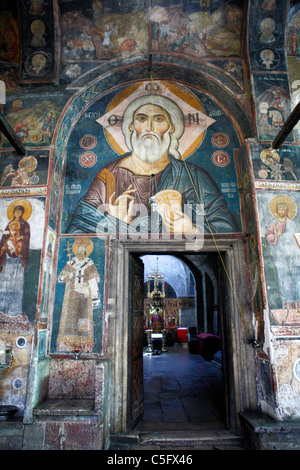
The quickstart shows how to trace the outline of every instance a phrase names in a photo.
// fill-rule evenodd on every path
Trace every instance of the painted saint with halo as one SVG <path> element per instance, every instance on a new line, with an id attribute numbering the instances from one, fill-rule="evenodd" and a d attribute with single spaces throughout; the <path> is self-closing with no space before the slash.
<path id="1" fill-rule="evenodd" d="M 91 238 L 77 238 L 71 247 L 68 241 L 66 250 L 69 259 L 57 278 L 58 284 L 65 284 L 65 288 L 57 344 L 57 350 L 70 352 L 78 349 L 82 353 L 92 352 L 94 342 L 93 325 L 93 308 L 100 307 L 100 295 L 98 285 L 100 281 L 100 275 L 92 259 L 89 257 L 93 250 L 94 246 Z M 71 250 L 75 256 L 72 257 Z"/>

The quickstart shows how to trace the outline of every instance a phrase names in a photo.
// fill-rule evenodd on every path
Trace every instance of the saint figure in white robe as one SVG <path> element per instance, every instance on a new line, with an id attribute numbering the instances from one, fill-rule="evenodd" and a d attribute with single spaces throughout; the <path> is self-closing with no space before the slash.
<path id="1" fill-rule="evenodd" d="M 58 283 L 65 284 L 65 290 L 58 336 L 57 343 L 57 350 L 70 352 L 77 350 L 84 353 L 91 352 L 94 344 L 93 321 L 93 308 L 100 306 L 100 297 L 98 285 L 100 281 L 100 276 L 94 263 L 87 255 L 87 245 L 74 242 L 73 250 L 77 255 L 68 261 L 58 276 Z"/>

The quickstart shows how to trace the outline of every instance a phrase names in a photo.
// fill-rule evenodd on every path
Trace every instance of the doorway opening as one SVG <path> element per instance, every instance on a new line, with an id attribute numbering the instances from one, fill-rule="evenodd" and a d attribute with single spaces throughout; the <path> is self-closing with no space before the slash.
<path id="1" fill-rule="evenodd" d="M 111 366 L 110 382 L 111 387 L 109 423 L 111 435 L 130 433 L 141 421 L 144 411 L 144 375 L 143 371 L 144 353 L 144 264 L 140 257 L 147 255 L 169 255 L 181 259 L 191 270 L 199 286 L 199 273 L 206 259 L 206 274 L 214 262 L 217 267 L 216 283 L 218 292 L 218 316 L 221 336 L 222 356 L 222 400 L 225 400 L 223 428 L 238 435 L 242 429 L 240 415 L 244 410 L 258 409 L 258 401 L 256 383 L 256 371 L 255 352 L 251 341 L 253 332 L 252 316 L 248 300 L 249 289 L 243 240 L 239 238 L 219 237 L 217 251 L 213 240 L 208 237 L 200 251 L 196 246 L 192 248 L 181 240 L 166 241 L 162 240 L 115 240 L 111 242 L 109 267 L 113 281 L 108 286 L 108 303 L 107 344 Z M 214 307 L 212 313 L 208 308 L 207 317 L 201 314 L 197 333 L 204 331 L 199 325 L 214 325 Z M 201 289 L 197 286 L 196 293 L 197 306 L 201 305 Z M 196 362 L 196 355 L 190 354 L 187 348 L 186 353 L 188 358 Z M 152 356 L 150 360 L 160 360 L 164 355 L 157 357 Z M 218 262 L 220 253 L 225 266 Z M 212 277 L 208 275 L 206 287 Z"/>
<path id="2" fill-rule="evenodd" d="M 135 427 L 141 431 L 175 431 L 179 429 L 188 431 L 219 430 L 228 428 L 227 397 L 223 348 L 223 336 L 220 279 L 218 257 L 217 253 L 195 254 L 150 253 L 139 256 L 144 266 L 144 311 L 143 352 L 143 411 Z M 160 314 L 153 310 L 153 293 L 156 289 L 161 299 Z"/>

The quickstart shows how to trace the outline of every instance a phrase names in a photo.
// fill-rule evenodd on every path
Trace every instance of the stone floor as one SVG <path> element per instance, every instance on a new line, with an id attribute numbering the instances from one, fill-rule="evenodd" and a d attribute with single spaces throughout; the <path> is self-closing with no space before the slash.
<path id="1" fill-rule="evenodd" d="M 140 426 L 140 430 L 157 430 L 158 425 L 160 429 L 171 430 L 178 430 L 178 423 L 191 430 L 204 424 L 210 428 L 217 429 L 224 428 L 224 412 L 222 386 L 222 372 L 220 368 L 210 362 L 204 361 L 199 354 L 190 354 L 188 348 L 183 345 L 177 345 L 168 348 L 168 352 L 161 355 L 154 355 L 144 352 L 144 414 Z"/>
<path id="2" fill-rule="evenodd" d="M 240 437 L 233 434 L 226 429 L 222 384 L 222 372 L 220 365 L 205 361 L 199 354 L 190 354 L 187 345 L 177 345 L 169 347 L 167 352 L 160 355 L 151 355 L 144 350 L 144 415 L 134 430 L 122 438 L 116 435 L 111 444 L 111 449 L 161 449 L 171 448 L 189 449 L 225 449 L 229 446 L 240 450 L 245 446 Z"/>

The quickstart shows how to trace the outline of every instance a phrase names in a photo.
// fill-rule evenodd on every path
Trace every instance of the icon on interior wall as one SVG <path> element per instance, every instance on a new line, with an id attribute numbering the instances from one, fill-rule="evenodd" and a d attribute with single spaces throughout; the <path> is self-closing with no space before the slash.
<path id="1" fill-rule="evenodd" d="M 30 27 L 33 37 L 32 35 L 31 45 L 35 47 L 42 47 L 46 45 L 46 42 L 44 36 L 46 29 L 45 24 L 43 21 L 39 20 L 34 20 L 31 25 Z"/>
<path id="2" fill-rule="evenodd" d="M 44 112 L 44 122 L 41 131 L 42 136 L 42 140 L 47 143 L 50 143 L 52 134 L 55 126 L 55 120 L 53 111 L 49 110 L 48 110 Z"/>
<path id="3" fill-rule="evenodd" d="M 260 42 L 265 43 L 274 43 L 275 41 L 275 37 L 274 32 L 276 28 L 276 26 L 275 21 L 271 18 L 266 18 L 261 21 L 259 28 L 260 28 Z"/>
<path id="4" fill-rule="evenodd" d="M 210 227 L 205 229 L 224 233 L 237 231 L 236 224 L 223 196 L 212 177 L 201 166 L 184 161 L 202 144 L 206 130 L 215 120 L 206 115 L 200 101 L 189 94 L 185 96 L 182 88 L 169 84 L 170 88 L 159 82 L 155 82 L 157 91 L 153 93 L 153 87 L 149 87 L 149 81 L 137 86 L 129 87 L 116 96 L 107 109 L 106 113 L 96 121 L 103 126 L 106 139 L 119 157 L 104 167 L 96 176 L 85 196 L 80 202 L 69 228 L 70 233 L 92 233 L 106 231 L 108 222 L 115 226 L 116 222 L 128 229 L 136 230 L 134 224 L 142 224 L 141 231 L 148 232 L 153 200 L 161 191 L 172 190 L 181 194 L 181 210 L 176 212 L 176 217 L 170 221 L 164 212 L 157 210 L 165 230 L 169 233 L 203 233 L 203 220 L 197 225 L 200 207 L 206 201 L 208 192 L 210 203 L 203 207 Z M 138 206 L 143 209 L 141 217 L 134 213 L 134 208 Z M 187 204 L 191 209 L 190 215 L 183 212 Z"/>
<path id="5" fill-rule="evenodd" d="M 25 65 L 26 71 L 27 71 L 29 75 L 34 76 L 40 77 L 46 74 L 48 70 L 48 68 L 50 64 L 49 56 L 40 50 L 39 52 L 30 55 L 27 60 Z"/>
<path id="6" fill-rule="evenodd" d="M 30 105 L 26 108 L 19 109 L 17 113 L 15 110 L 9 113 L 7 117 L 15 132 L 22 142 L 29 144 L 40 144 L 42 141 L 46 146 L 50 143 L 58 115 L 59 117 L 59 109 L 57 105 L 49 101 L 36 102 L 31 107 Z M 5 147 L 7 142 L 6 138 Z"/>
<path id="7" fill-rule="evenodd" d="M 270 49 L 266 49 L 260 50 L 255 53 L 255 60 L 257 64 L 261 69 L 266 70 L 273 70 L 277 68 L 280 64 L 280 56 L 276 50 Z"/>
<path id="8" fill-rule="evenodd" d="M 4 170 L 0 182 L 0 186 L 4 185 L 7 179 L 11 178 L 10 186 L 25 186 L 37 184 L 39 182 L 39 178 L 35 171 L 37 164 L 37 159 L 33 156 L 26 156 L 21 159 L 18 164 L 18 167 L 15 171 L 12 164 L 7 165 Z"/>
<path id="9" fill-rule="evenodd" d="M 279 75 L 275 78 L 258 76 L 256 82 L 257 88 L 264 87 L 264 91 L 259 94 L 256 99 L 257 117 L 258 130 L 261 140 L 273 140 L 283 126 L 290 113 L 290 109 L 291 105 L 289 93 L 282 85 L 275 85 L 268 87 L 268 84 L 274 82 L 275 79 L 279 83 L 287 78 Z M 290 133 L 286 140 L 288 141 L 293 140 L 292 132 Z"/>
<path id="10" fill-rule="evenodd" d="M 7 188 L 11 186 L 11 193 L 21 195 L 23 190 L 24 196 L 27 192 L 27 188 L 30 188 L 30 192 L 35 192 L 34 186 L 38 185 L 41 186 L 47 184 L 48 179 L 49 157 L 49 150 L 38 151 L 32 149 L 29 155 L 25 156 L 16 155 L 16 151 L 10 150 L 2 151 L 0 159 L 0 193 L 7 194 Z M 17 190 L 13 188 L 18 188 Z"/>
<path id="11" fill-rule="evenodd" d="M 68 260 L 66 264 L 58 276 L 57 282 L 61 284 L 65 284 L 65 289 L 62 307 L 57 343 L 57 350 L 71 352 L 77 350 L 81 353 L 92 352 L 94 341 L 94 336 L 93 309 L 100 306 L 100 294 L 98 286 L 100 279 L 100 275 L 93 261 L 90 257 L 94 247 L 92 240 L 89 238 L 77 238 L 72 245 L 68 240 L 66 249 Z"/>
<path id="12" fill-rule="evenodd" d="M 267 241 L 270 245 L 277 274 L 282 303 L 282 309 L 277 312 L 271 312 L 280 317 L 276 319 L 282 324 L 291 321 L 291 317 L 300 320 L 300 249 L 295 239 L 295 234 L 299 233 L 299 227 L 294 220 L 297 210 L 296 204 L 290 196 L 284 195 L 277 195 L 272 198 L 270 202 L 269 208 L 274 218 L 267 228 L 265 235 Z"/>
<path id="13" fill-rule="evenodd" d="M 82 59 L 112 59 L 119 56 L 127 56 L 133 53 L 138 53 L 147 52 L 147 42 L 148 36 L 147 15 L 144 9 L 140 8 L 136 11 L 133 5 L 129 12 L 125 13 L 120 2 L 117 14 L 106 13 L 107 9 L 103 7 L 102 2 L 93 1 L 91 5 L 90 14 L 86 15 L 82 9 L 76 7 L 76 1 L 73 9 L 68 6 L 65 9 L 65 2 L 61 2 L 62 46 L 62 56 L 65 61 L 70 61 Z M 127 5 L 123 7 L 128 10 Z"/>
<path id="14" fill-rule="evenodd" d="M 287 34 L 288 40 L 287 39 L 288 51 L 288 55 L 298 56 L 299 54 L 299 46 L 300 24 L 300 9 L 298 9 L 298 11 L 290 18 L 289 18 Z"/>
<path id="15" fill-rule="evenodd" d="M 2 229 L 2 236 L 0 244 L 0 311 L 6 315 L 13 316 L 22 315 L 23 290 L 24 280 L 24 276 L 28 266 L 28 262 L 30 239 L 30 226 L 27 221 L 30 217 L 32 213 L 32 205 L 28 200 L 22 199 L 18 199 L 9 205 L 7 211 L 7 215 L 9 222 L 4 231 Z"/>
<path id="16" fill-rule="evenodd" d="M 265 49 L 260 52 L 260 57 L 265 68 L 268 69 L 272 68 L 272 64 L 274 63 L 275 54 L 274 53 L 271 49 Z"/>
<path id="17" fill-rule="evenodd" d="M 188 10 L 179 4 L 168 6 L 154 6 L 150 11 L 151 45 L 152 50 L 161 50 L 179 53 L 188 56 L 200 58 L 207 57 L 209 58 L 221 56 L 239 56 L 241 52 L 241 39 L 243 15 L 243 11 L 238 5 L 228 4 L 221 5 L 212 11 L 214 5 L 210 4 L 209 10 L 203 2 L 199 6 L 200 8 L 189 14 Z"/>
<path id="18" fill-rule="evenodd" d="M 265 165 L 261 165 L 261 169 L 258 174 L 261 178 L 266 179 L 269 177 L 276 180 L 282 180 L 283 175 L 287 179 L 298 180 L 297 173 L 295 166 L 290 158 L 286 157 L 283 158 L 283 162 L 280 161 L 280 157 L 278 153 L 275 149 L 270 149 L 262 150 L 260 157 L 264 164 Z"/>

